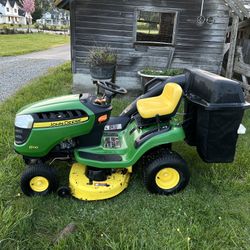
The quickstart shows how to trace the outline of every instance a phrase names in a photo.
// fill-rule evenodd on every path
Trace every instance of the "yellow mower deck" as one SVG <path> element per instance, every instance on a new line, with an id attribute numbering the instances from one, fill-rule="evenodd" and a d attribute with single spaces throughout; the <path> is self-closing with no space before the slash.
<path id="1" fill-rule="evenodd" d="M 128 168 L 128 171 L 124 171 L 124 169 L 119 169 L 114 173 L 108 177 L 106 181 L 93 181 L 91 184 L 88 178 L 85 174 L 86 170 L 86 166 L 78 163 L 74 163 L 72 167 L 70 173 L 69 180 L 69 184 L 71 191 L 72 196 L 78 199 L 85 200 L 100 200 L 107 199 L 113 197 L 117 195 L 127 188 L 132 168 Z"/>

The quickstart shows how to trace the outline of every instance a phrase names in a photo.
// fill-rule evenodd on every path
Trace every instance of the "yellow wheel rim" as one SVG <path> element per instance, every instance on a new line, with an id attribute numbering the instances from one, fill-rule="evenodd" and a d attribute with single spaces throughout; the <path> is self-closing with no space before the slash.
<path id="1" fill-rule="evenodd" d="M 30 181 L 30 186 L 33 191 L 38 192 L 42 192 L 46 190 L 49 186 L 49 182 L 45 177 L 39 176 L 35 176 L 37 177 L 33 177 Z"/>
<path id="2" fill-rule="evenodd" d="M 155 179 L 157 186 L 161 188 L 162 189 L 171 189 L 177 186 L 180 180 L 180 176 L 177 170 L 176 170 L 172 168 L 165 168 L 161 170 L 157 173 Z"/>

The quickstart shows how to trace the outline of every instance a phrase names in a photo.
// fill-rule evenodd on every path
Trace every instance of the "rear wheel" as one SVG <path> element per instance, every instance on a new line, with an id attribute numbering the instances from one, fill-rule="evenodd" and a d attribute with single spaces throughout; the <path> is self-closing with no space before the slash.
<path id="1" fill-rule="evenodd" d="M 164 151 L 166 152 L 160 154 L 159 158 L 151 160 L 148 165 L 143 168 L 144 183 L 147 188 L 150 192 L 164 195 L 168 195 L 176 193 L 180 191 L 186 187 L 189 181 L 190 175 L 186 162 L 180 157 L 177 153 L 169 151 Z"/>
<path id="2" fill-rule="evenodd" d="M 21 188 L 24 194 L 28 196 L 32 196 L 36 195 L 40 196 L 44 196 L 52 192 L 56 191 L 58 184 L 56 175 L 55 170 L 43 164 L 39 164 L 31 166 L 24 171 L 21 178 Z"/>

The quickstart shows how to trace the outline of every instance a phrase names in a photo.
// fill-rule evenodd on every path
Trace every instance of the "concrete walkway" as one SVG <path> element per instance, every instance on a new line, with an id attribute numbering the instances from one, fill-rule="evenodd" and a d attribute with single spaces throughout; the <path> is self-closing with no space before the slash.
<path id="1" fill-rule="evenodd" d="M 70 45 L 65 45 L 53 48 L 44 51 L 36 52 L 24 55 L 16 56 L 4 57 L 0 57 L 0 102 L 4 101 L 13 94 L 24 85 L 34 78 L 41 76 L 47 73 L 48 69 L 59 65 L 64 63 L 70 59 Z"/>

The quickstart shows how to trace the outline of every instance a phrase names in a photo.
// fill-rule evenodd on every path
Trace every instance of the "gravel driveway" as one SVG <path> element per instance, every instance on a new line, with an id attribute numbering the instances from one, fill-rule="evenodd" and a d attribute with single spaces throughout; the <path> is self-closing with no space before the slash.
<path id="1" fill-rule="evenodd" d="M 64 45 L 59 47 L 54 48 L 44 51 L 31 53 L 26 55 L 5 57 L 0 57 L 0 102 L 1 102 L 8 98 L 20 88 L 31 80 L 35 78 L 43 75 L 47 72 L 50 67 L 54 67 L 64 63 L 68 60 L 70 60 L 70 45 Z"/>

